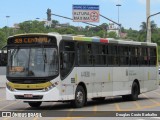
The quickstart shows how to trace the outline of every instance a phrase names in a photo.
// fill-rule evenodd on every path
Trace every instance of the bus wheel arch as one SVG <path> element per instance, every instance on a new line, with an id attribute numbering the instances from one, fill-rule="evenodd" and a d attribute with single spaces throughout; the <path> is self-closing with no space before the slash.
<path id="1" fill-rule="evenodd" d="M 84 83 L 82 82 L 80 82 L 77 86 L 75 92 L 75 97 L 73 101 L 71 101 L 71 105 L 76 108 L 80 108 L 84 106 L 86 104 L 87 100 L 87 89 Z"/>

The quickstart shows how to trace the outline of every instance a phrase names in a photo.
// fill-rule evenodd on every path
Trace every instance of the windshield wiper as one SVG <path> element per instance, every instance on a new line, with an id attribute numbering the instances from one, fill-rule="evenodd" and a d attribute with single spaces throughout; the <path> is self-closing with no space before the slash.
<path id="1" fill-rule="evenodd" d="M 12 59 L 14 58 L 12 58 L 16 51 L 17 54 L 19 50 L 19 46 L 16 46 L 18 47 L 14 49 L 10 56 L 9 61 L 11 61 L 11 68 L 12 66 Z"/>
<path id="2" fill-rule="evenodd" d="M 43 45 L 42 55 L 43 54 L 44 67 L 44 73 L 45 71 L 45 63 L 47 63 L 47 61 L 46 50 Z M 44 53 L 44 51 L 45 51 L 45 52 Z"/>

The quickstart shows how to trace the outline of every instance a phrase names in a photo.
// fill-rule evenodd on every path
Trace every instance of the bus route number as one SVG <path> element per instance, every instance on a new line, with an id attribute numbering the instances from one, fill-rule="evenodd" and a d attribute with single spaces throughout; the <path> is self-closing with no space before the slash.
<path id="1" fill-rule="evenodd" d="M 17 43 L 22 43 L 22 39 L 15 39 L 15 42 L 13 43 L 19 44 Z"/>
<path id="2" fill-rule="evenodd" d="M 88 71 L 84 71 L 86 72 L 81 72 L 81 77 L 90 77 L 90 72 Z"/>

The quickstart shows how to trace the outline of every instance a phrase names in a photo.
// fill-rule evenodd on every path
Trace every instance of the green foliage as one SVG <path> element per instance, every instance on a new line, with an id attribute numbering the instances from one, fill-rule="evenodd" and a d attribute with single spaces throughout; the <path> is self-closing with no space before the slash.
<path id="1" fill-rule="evenodd" d="M 1 30 L 0 31 L 0 48 L 2 48 L 6 43 L 6 37 L 5 33 Z"/>
<path id="2" fill-rule="evenodd" d="M 160 62 L 160 46 L 158 46 L 158 59 Z"/>
<path id="3" fill-rule="evenodd" d="M 111 38 L 116 38 L 117 36 L 116 32 L 111 31 L 111 32 L 108 33 L 108 37 Z"/>
<path id="4" fill-rule="evenodd" d="M 68 34 L 83 35 L 91 37 L 93 36 L 97 36 L 107 38 L 105 37 L 112 38 L 117 38 L 117 34 L 115 32 L 111 32 L 107 33 L 108 25 L 107 23 L 104 23 L 98 26 L 94 27 L 93 26 L 77 27 L 69 25 L 69 26 L 61 26 L 59 22 L 60 21 L 54 20 L 52 20 L 52 24 L 51 27 L 47 26 L 46 28 L 44 25 L 46 23 L 35 20 L 36 21 L 26 21 L 19 24 L 19 29 L 4 27 L 5 28 L 0 28 L 0 48 L 6 44 L 6 40 L 8 36 L 15 35 L 15 34 L 32 33 L 44 33 L 53 32 L 57 32 L 61 34 Z M 146 23 L 144 22 L 142 22 L 140 26 L 140 30 L 138 31 L 131 28 L 130 29 L 126 29 L 123 27 L 121 27 L 121 31 L 122 33 L 126 33 L 127 35 L 124 39 L 138 41 L 144 42 L 146 39 Z M 157 43 L 160 47 L 160 29 L 160 28 L 157 28 L 157 26 L 155 22 L 153 21 L 151 21 L 152 43 L 153 42 Z M 158 46 L 159 53 L 160 55 L 160 48 Z M 62 27 L 58 27 L 58 26 L 60 26 Z"/>

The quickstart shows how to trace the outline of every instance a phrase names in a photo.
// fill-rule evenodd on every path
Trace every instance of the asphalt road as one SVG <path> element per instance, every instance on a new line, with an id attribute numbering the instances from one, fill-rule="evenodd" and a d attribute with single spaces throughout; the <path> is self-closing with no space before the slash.
<path id="1" fill-rule="evenodd" d="M 66 103 L 60 103 L 52 102 L 42 103 L 41 107 L 39 108 L 31 108 L 27 103 L 23 103 L 23 102 L 19 100 L 17 101 L 6 101 L 5 96 L 5 88 L 0 88 L 0 110 L 1 112 L 8 111 L 17 111 L 22 114 L 22 113 L 29 112 L 38 113 L 42 114 L 43 118 L 36 117 L 28 118 L 30 119 L 35 120 L 82 120 L 80 119 L 87 120 L 95 120 L 99 119 L 106 120 L 106 119 L 113 120 L 117 119 L 118 120 L 146 120 L 160 120 L 160 117 L 152 116 L 146 117 L 142 116 L 132 117 L 118 117 L 120 116 L 116 117 L 116 113 L 119 114 L 126 113 L 132 116 L 131 114 L 134 110 L 136 113 L 134 114 L 142 114 L 142 112 L 146 112 L 155 113 L 155 114 L 160 111 L 160 86 L 159 89 L 139 95 L 139 99 L 136 101 L 123 101 L 121 97 L 119 96 L 107 98 L 103 101 L 95 101 L 89 100 L 86 106 L 82 108 L 75 109 L 75 108 L 70 107 L 70 104 Z M 22 120 L 22 118 L 15 118 L 1 117 L 0 120 Z M 63 115 L 68 117 L 52 117 L 55 115 L 59 116 Z M 94 115 L 95 113 L 95 116 L 108 116 L 106 117 L 93 117 Z M 115 118 L 111 117 L 113 115 L 108 115 L 110 114 L 114 114 Z M 76 114 L 79 113 L 77 117 L 73 115 Z M 27 118 L 23 118 L 23 120 L 29 120 Z M 83 114 L 82 117 L 79 114 Z M 47 116 L 53 116 L 51 117 L 46 117 Z M 45 115 L 46 118 L 44 118 Z M 59 115 L 56 114 L 61 114 Z"/>

